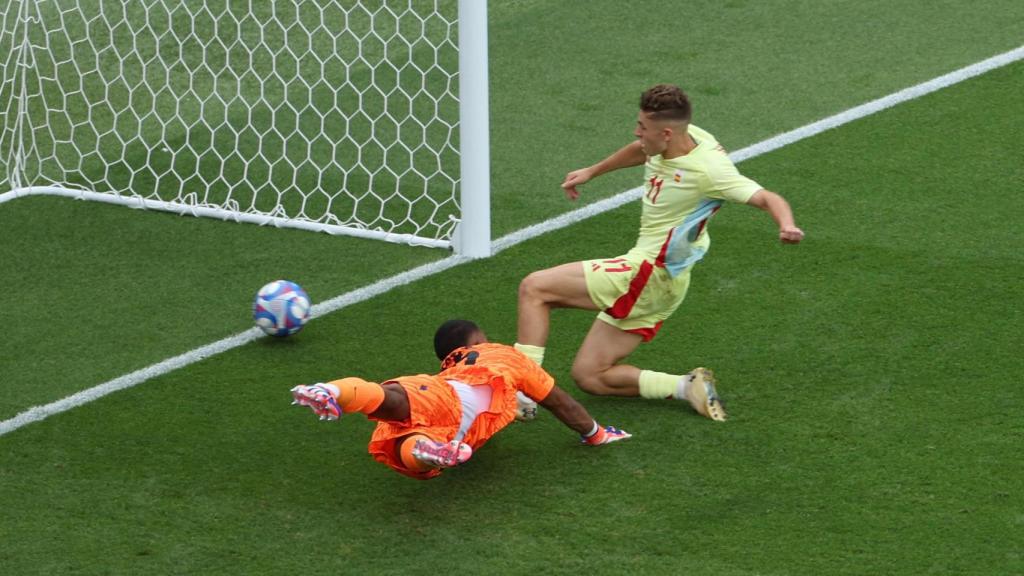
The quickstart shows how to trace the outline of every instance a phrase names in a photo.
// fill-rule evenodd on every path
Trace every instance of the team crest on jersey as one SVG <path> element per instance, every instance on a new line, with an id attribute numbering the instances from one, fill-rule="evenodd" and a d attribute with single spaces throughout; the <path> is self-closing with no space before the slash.
<path id="1" fill-rule="evenodd" d="M 679 183 L 681 183 L 684 175 L 684 171 L 682 170 L 677 169 L 674 173 L 673 178 L 674 182 Z"/>

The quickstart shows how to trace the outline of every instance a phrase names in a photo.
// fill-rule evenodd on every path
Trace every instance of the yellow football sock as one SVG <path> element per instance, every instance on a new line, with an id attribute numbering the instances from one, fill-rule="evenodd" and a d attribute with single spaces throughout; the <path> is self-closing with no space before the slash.
<path id="1" fill-rule="evenodd" d="M 658 399 L 663 399 L 677 397 L 682 391 L 683 376 L 663 373 L 647 370 L 642 370 L 639 379 L 639 387 L 640 395 L 645 398 Z"/>
<path id="2" fill-rule="evenodd" d="M 536 362 L 538 365 L 542 366 L 545 352 L 545 347 L 515 343 L 514 348 Z"/>
<path id="3" fill-rule="evenodd" d="M 359 378 L 351 377 L 330 382 L 325 385 L 336 389 L 335 399 L 344 413 L 361 412 L 368 415 L 376 411 L 384 401 L 385 397 L 384 389 L 379 384 L 363 380 Z"/>

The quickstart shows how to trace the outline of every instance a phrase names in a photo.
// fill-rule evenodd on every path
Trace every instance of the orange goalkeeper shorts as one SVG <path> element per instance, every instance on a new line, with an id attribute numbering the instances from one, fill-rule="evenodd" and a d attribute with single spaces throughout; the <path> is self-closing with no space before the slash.
<path id="1" fill-rule="evenodd" d="M 438 376 L 418 375 L 389 380 L 385 383 L 397 383 L 403 387 L 407 394 L 410 410 L 410 417 L 406 422 L 379 421 L 370 439 L 368 451 L 374 459 L 407 476 L 419 479 L 430 479 L 440 474 L 442 470 L 434 469 L 424 471 L 409 469 L 403 465 L 395 444 L 399 439 L 412 434 L 423 434 L 438 442 L 447 442 L 453 440 L 459 431 L 462 415 L 462 405 L 457 393 L 444 379 Z M 483 411 L 478 415 L 462 440 L 475 450 L 514 419 L 515 412 L 514 389 L 506 385 L 502 379 L 498 378 L 486 385 L 492 386 L 492 394 L 502 396 L 491 406 L 502 406 L 499 412 Z M 512 396 L 511 402 L 503 400 L 508 395 Z"/>

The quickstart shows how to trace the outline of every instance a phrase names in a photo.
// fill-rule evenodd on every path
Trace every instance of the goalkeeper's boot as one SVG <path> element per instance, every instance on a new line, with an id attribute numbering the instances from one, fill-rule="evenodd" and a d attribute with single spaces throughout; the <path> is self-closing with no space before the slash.
<path id="1" fill-rule="evenodd" d="M 710 369 L 699 367 L 688 373 L 691 379 L 689 384 L 686 388 L 686 398 L 697 412 L 706 417 L 716 421 L 725 421 L 727 417 L 724 407 L 715 387 L 714 375 Z"/>
<path id="2" fill-rule="evenodd" d="M 331 390 L 322 384 L 317 384 L 313 385 L 300 385 L 291 389 L 294 404 L 305 406 L 309 407 L 321 420 L 336 420 L 341 417 L 342 412 Z"/>
<path id="3" fill-rule="evenodd" d="M 472 456 L 472 449 L 468 444 L 455 440 L 445 443 L 425 439 L 417 440 L 412 450 L 412 454 L 417 460 L 433 467 L 447 468 L 456 466 L 465 462 Z"/>
<path id="4" fill-rule="evenodd" d="M 516 396 L 517 403 L 516 412 L 516 419 L 520 421 L 527 421 L 532 420 L 536 417 L 538 407 L 537 403 L 520 391 L 516 391 Z"/>

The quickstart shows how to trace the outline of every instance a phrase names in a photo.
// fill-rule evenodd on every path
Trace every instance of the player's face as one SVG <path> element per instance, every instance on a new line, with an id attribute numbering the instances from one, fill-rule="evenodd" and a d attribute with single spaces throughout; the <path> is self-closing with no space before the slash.
<path id="1" fill-rule="evenodd" d="M 665 122 L 650 118 L 648 113 L 641 111 L 638 114 L 637 126 L 633 134 L 640 140 L 642 149 L 647 156 L 656 156 L 664 152 L 671 136 L 671 131 Z"/>

